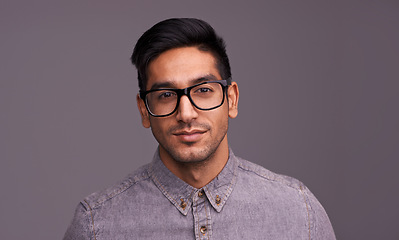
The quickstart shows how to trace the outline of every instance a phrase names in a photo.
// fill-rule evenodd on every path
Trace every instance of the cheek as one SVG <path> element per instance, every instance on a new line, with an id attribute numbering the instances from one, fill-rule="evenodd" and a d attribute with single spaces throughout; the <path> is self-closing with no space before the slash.
<path id="1" fill-rule="evenodd" d="M 167 118 L 169 117 L 164 118 L 160 118 L 150 117 L 150 120 L 151 130 L 154 136 L 158 142 L 163 142 L 167 141 L 169 132 L 169 129 L 173 126 L 177 124 L 173 122 L 173 118 Z"/>
<path id="2" fill-rule="evenodd" d="M 157 139 L 162 136 L 164 131 L 165 131 L 164 126 L 165 125 L 164 122 L 160 121 L 159 120 L 152 117 L 150 117 L 150 120 L 151 130 L 153 134 Z"/>
<path id="3" fill-rule="evenodd" d="M 220 111 L 216 111 L 210 115 L 209 114 L 209 119 L 211 120 L 213 128 L 216 130 L 224 130 L 227 128 L 228 124 L 228 108 L 223 106 L 224 107 L 218 110 Z"/>

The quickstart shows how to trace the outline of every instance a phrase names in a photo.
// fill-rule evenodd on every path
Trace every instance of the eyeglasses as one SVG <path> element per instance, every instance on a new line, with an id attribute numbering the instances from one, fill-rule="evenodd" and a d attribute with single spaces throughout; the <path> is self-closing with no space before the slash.
<path id="1" fill-rule="evenodd" d="M 181 97 L 185 95 L 188 97 L 192 105 L 201 110 L 211 110 L 220 107 L 224 102 L 226 89 L 228 85 L 231 85 L 231 78 L 225 80 L 207 81 L 182 89 L 163 88 L 146 91 L 140 91 L 140 98 L 144 100 L 146 108 L 150 115 L 157 117 L 165 117 L 174 113 L 178 108 Z"/>

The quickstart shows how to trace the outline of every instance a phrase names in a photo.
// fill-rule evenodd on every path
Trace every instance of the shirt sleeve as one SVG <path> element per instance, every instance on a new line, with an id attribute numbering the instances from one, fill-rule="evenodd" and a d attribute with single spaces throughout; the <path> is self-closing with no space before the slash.
<path id="1" fill-rule="evenodd" d="M 80 203 L 77 207 L 72 221 L 67 230 L 64 236 L 63 240 L 89 240 L 94 239 L 90 236 L 92 236 L 92 222 L 91 218 L 90 211 L 87 211 L 82 203 Z"/>
<path id="2" fill-rule="evenodd" d="M 307 203 L 309 222 L 309 239 L 315 239 L 332 240 L 336 240 L 336 238 L 332 225 L 326 212 L 322 205 L 310 191 L 308 188 L 304 187 L 303 192 Z"/>

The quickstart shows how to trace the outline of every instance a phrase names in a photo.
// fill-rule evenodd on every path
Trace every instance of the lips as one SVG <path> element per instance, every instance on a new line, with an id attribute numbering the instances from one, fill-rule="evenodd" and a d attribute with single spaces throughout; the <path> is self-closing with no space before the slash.
<path id="1" fill-rule="evenodd" d="M 207 130 L 201 130 L 197 129 L 199 130 L 194 130 L 184 131 L 186 130 L 174 132 L 173 135 L 175 136 L 183 142 L 195 142 L 199 140 L 201 140 L 200 139 L 206 131 Z"/>

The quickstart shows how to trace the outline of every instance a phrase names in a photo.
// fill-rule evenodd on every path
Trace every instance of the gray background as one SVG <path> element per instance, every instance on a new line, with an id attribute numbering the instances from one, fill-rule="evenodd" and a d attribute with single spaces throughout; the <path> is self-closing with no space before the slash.
<path id="1" fill-rule="evenodd" d="M 129 61 L 130 54 L 137 39 L 144 31 L 160 20 L 171 17 L 197 17 L 208 21 L 226 40 L 234 78 L 238 82 L 241 93 L 238 118 L 230 121 L 229 140 L 236 154 L 264 166 L 270 170 L 298 178 L 308 186 L 323 204 L 330 217 L 338 239 L 399 239 L 398 147 L 399 139 L 398 93 L 399 65 L 399 1 L 391 1 L 130 1 L 1 1 L 0 3 L 0 111 L 0 202 L 0 239 L 61 239 L 73 215 L 75 206 L 85 196 L 112 184 L 151 159 L 156 146 L 150 130 L 142 128 L 135 100 L 137 89 L 136 71 Z"/>

